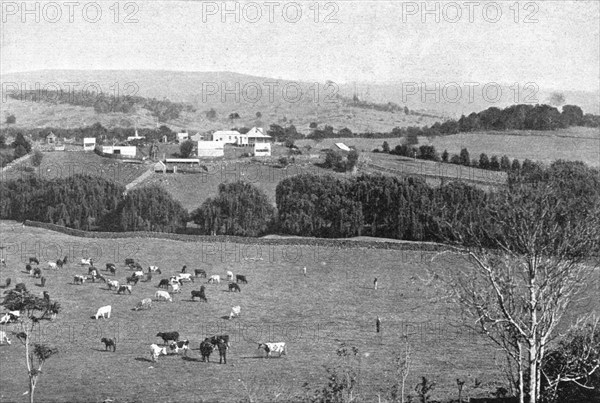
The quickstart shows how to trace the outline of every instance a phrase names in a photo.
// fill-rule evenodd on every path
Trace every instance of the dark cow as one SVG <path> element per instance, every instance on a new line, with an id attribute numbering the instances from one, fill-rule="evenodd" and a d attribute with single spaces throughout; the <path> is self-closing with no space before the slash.
<path id="1" fill-rule="evenodd" d="M 200 351 L 202 358 L 202 362 L 210 362 L 210 356 L 215 348 L 213 344 L 211 343 L 209 338 L 205 338 L 205 339 L 200 345 Z"/>
<path id="2" fill-rule="evenodd" d="M 31 265 L 32 264 L 26 264 L 25 269 L 29 274 L 31 274 L 33 269 Z"/>
<path id="3" fill-rule="evenodd" d="M 30 265 L 32 263 L 38 264 L 39 266 L 39 260 L 35 257 L 30 257 L 29 260 Z"/>
<path id="4" fill-rule="evenodd" d="M 128 265 L 133 265 L 135 262 L 135 260 L 131 258 L 126 258 L 125 261 L 125 265 L 130 266 Z"/>
<path id="5" fill-rule="evenodd" d="M 57 260 L 56 261 L 56 266 L 61 269 L 63 268 L 63 260 L 59 259 Z"/>
<path id="6" fill-rule="evenodd" d="M 109 270 L 112 268 L 110 267 L 114 267 L 116 266 L 112 263 L 106 263 L 105 270 Z"/>
<path id="7" fill-rule="evenodd" d="M 112 348 L 112 351 L 115 352 L 116 350 L 116 342 L 114 339 L 110 338 L 101 338 L 101 342 L 105 344 L 105 351 L 109 349 L 110 348 Z"/>
<path id="8" fill-rule="evenodd" d="M 200 276 L 206 278 L 207 276 L 207 274 L 205 270 L 201 269 L 196 269 L 194 270 L 195 274 L 195 278 L 196 277 Z"/>
<path id="9" fill-rule="evenodd" d="M 186 273 L 187 266 L 185 265 L 184 265 L 181 270 L 181 273 Z"/>
<path id="10" fill-rule="evenodd" d="M 126 277 L 127 284 L 133 283 L 135 286 L 138 283 L 139 279 L 139 277 L 135 276 L 129 276 L 131 277 Z"/>
<path id="11" fill-rule="evenodd" d="M 116 273 L 116 268 L 115 266 L 111 266 L 109 269 L 110 273 L 113 275 L 117 274 Z"/>
<path id="12" fill-rule="evenodd" d="M 238 284 L 234 283 L 230 283 L 228 286 L 230 292 L 233 291 L 241 292 L 241 289 Z"/>
<path id="13" fill-rule="evenodd" d="M 169 285 L 170 284 L 169 279 L 161 279 L 159 283 L 158 288 L 164 288 L 168 289 Z"/>
<path id="14" fill-rule="evenodd" d="M 218 362 L 221 364 L 226 364 L 226 354 L 228 347 L 228 343 L 224 342 L 224 340 L 223 339 L 219 339 L 219 341 L 217 345 L 219 352 L 220 361 Z"/>
<path id="15" fill-rule="evenodd" d="M 130 285 L 120 285 L 117 291 L 117 294 L 126 293 L 124 292 L 128 291 L 130 295 L 132 293 L 132 289 Z"/>
<path id="16" fill-rule="evenodd" d="M 93 274 L 93 272 L 97 272 L 96 268 L 94 266 L 90 266 L 88 269 L 88 275 Z"/>
<path id="17" fill-rule="evenodd" d="M 209 340 L 214 346 L 218 345 L 219 341 L 222 341 L 229 346 L 229 335 L 218 335 L 216 336 L 212 336 Z"/>
<path id="18" fill-rule="evenodd" d="M 179 333 L 177 332 L 160 332 L 156 334 L 156 337 L 161 337 L 163 340 L 163 344 L 168 344 L 168 340 L 172 340 L 176 342 L 179 341 Z"/>
<path id="19" fill-rule="evenodd" d="M 42 272 L 42 270 L 38 267 L 36 267 L 33 271 L 33 277 L 37 278 L 41 278 Z"/>
<path id="20" fill-rule="evenodd" d="M 197 297 L 206 302 L 207 302 L 207 299 L 205 293 L 205 287 L 203 286 L 200 287 L 202 288 L 198 291 L 191 291 L 192 300 Z"/>
<path id="21" fill-rule="evenodd" d="M 248 283 L 245 275 L 236 275 L 236 283 Z"/>
<path id="22" fill-rule="evenodd" d="M 44 299 L 48 302 L 50 302 L 50 297 L 48 292 L 46 291 L 44 291 L 43 294 Z"/>
<path id="23" fill-rule="evenodd" d="M 94 280 L 96 278 L 104 282 L 105 284 L 107 281 L 107 280 L 105 276 L 99 273 L 97 273 L 93 279 Z"/>

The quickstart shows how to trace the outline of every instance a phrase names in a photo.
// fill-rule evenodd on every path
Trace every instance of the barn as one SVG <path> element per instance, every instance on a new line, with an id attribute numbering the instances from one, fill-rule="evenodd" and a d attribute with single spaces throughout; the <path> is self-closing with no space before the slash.
<path id="1" fill-rule="evenodd" d="M 84 151 L 92 151 L 95 149 L 96 143 L 96 138 L 84 138 L 83 141 L 83 145 Z"/>
<path id="2" fill-rule="evenodd" d="M 225 143 L 221 141 L 198 141 L 197 152 L 197 157 L 224 157 L 224 147 Z"/>
<path id="3" fill-rule="evenodd" d="M 121 155 L 121 156 L 134 158 L 135 157 L 137 152 L 137 148 L 134 146 L 102 146 L 102 153 L 106 154 Z"/>

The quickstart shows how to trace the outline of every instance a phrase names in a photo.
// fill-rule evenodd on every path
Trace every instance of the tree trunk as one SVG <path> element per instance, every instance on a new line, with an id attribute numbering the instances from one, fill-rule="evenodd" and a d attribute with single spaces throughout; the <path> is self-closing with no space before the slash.
<path id="1" fill-rule="evenodd" d="M 519 403 L 524 403 L 525 398 L 524 389 L 523 363 L 522 360 L 522 346 L 520 342 L 518 344 L 519 362 L 518 360 L 519 382 Z"/>
<path id="2" fill-rule="evenodd" d="M 29 381 L 30 379 L 29 386 L 29 399 L 30 403 L 34 403 L 34 393 L 36 385 L 37 380 L 37 376 L 31 376 L 30 374 Z"/>
<path id="3" fill-rule="evenodd" d="M 536 403 L 537 399 L 537 372 L 538 374 L 536 351 L 536 347 L 537 346 L 533 345 L 530 347 L 529 354 L 529 403 Z"/>

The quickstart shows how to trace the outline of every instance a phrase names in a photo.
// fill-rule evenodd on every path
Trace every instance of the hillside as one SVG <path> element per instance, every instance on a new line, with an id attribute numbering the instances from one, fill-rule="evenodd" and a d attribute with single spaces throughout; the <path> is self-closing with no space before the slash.
<path id="1" fill-rule="evenodd" d="M 323 83 L 295 82 L 223 72 L 195 73 L 148 71 L 49 71 L 7 74 L 0 77 L 4 89 L 11 91 L 13 83 L 23 84 L 26 89 L 35 89 L 37 84 L 42 88 L 48 83 L 56 83 L 66 92 L 69 88 L 65 83 L 81 83 L 74 91 L 81 91 L 85 84 L 90 84 L 89 89 L 99 88 L 103 93 L 111 95 L 133 95 L 189 103 L 195 108 L 197 112 L 185 112 L 177 119 L 165 123 L 173 129 L 184 129 L 204 131 L 236 127 L 268 126 L 272 124 L 289 125 L 294 124 L 301 133 L 308 134 L 310 122 L 330 125 L 337 129 L 348 128 L 354 132 L 378 131 L 390 131 L 395 127 L 430 125 L 444 118 L 425 117 L 397 112 L 393 113 L 353 107 L 335 96 L 340 92 L 334 87 Z M 84 108 L 63 104 L 36 103 L 26 99 L 16 100 L 2 94 L 4 102 L 2 108 L 3 115 L 14 114 L 17 119 L 16 125 L 26 127 L 77 127 L 90 125 L 98 121 L 105 127 L 156 127 L 156 121 L 147 110 L 140 108 L 129 114 L 118 113 L 98 114 L 91 108 Z M 213 120 L 208 120 L 205 113 L 213 108 L 218 116 Z M 229 115 L 236 112 L 240 115 L 240 119 L 230 120 Z M 257 111 L 263 116 L 257 118 Z"/>

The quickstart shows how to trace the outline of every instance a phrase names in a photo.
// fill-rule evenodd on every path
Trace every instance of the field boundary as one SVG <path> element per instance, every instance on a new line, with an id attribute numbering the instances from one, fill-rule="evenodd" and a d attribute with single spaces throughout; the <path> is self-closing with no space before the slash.
<path id="1" fill-rule="evenodd" d="M 360 247 L 374 249 L 409 250 L 430 251 L 457 250 L 457 248 L 450 245 L 431 242 L 405 241 L 395 241 L 375 240 L 371 241 L 361 240 L 316 238 L 257 238 L 219 235 L 215 236 L 203 235 L 195 235 L 144 231 L 136 232 L 94 232 L 74 229 L 61 226 L 55 224 L 26 220 L 23 224 L 30 227 L 40 228 L 62 233 L 71 236 L 86 238 L 112 239 L 129 238 L 150 238 L 189 242 L 212 243 L 233 243 L 267 245 L 296 245 L 338 247 L 342 248 L 349 247 Z"/>

